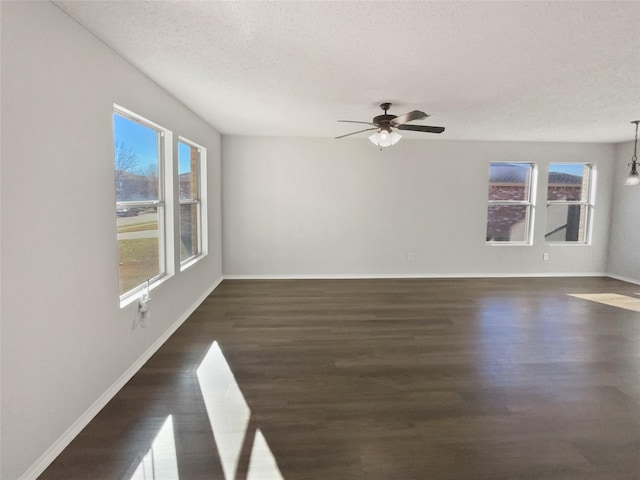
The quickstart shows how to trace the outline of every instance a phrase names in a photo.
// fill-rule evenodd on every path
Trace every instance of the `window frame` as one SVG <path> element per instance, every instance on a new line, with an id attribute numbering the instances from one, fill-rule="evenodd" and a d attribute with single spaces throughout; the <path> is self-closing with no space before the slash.
<path id="1" fill-rule="evenodd" d="M 116 211 L 123 207 L 146 208 L 153 207 L 157 208 L 158 224 L 158 251 L 159 273 L 155 276 L 123 293 L 119 296 L 121 308 L 137 300 L 141 292 L 153 289 L 175 274 L 174 259 L 174 242 L 173 235 L 174 225 L 173 202 L 173 135 L 172 131 L 132 111 L 114 103 L 113 106 L 112 115 L 118 115 L 158 132 L 158 200 L 133 201 L 115 202 Z M 120 270 L 118 266 L 118 282 L 120 282 Z M 112 151 L 112 159 L 115 159 L 115 151 Z M 115 141 L 115 128 L 112 134 Z"/>
<path id="2" fill-rule="evenodd" d="M 198 165 L 197 169 L 198 179 L 198 193 L 197 198 L 193 198 L 183 200 L 180 196 L 179 190 L 180 186 L 179 175 L 179 167 L 177 168 L 178 182 L 178 209 L 177 218 L 180 226 L 177 233 L 179 240 L 181 237 L 181 209 L 182 205 L 197 205 L 197 227 L 198 253 L 182 260 L 180 252 L 177 253 L 180 260 L 180 271 L 183 271 L 190 267 L 208 254 L 207 215 L 207 148 L 182 136 L 178 135 L 176 146 L 178 151 L 177 158 L 179 165 L 179 149 L 180 143 L 184 144 L 191 148 L 195 148 L 198 152 Z"/>
<path id="3" fill-rule="evenodd" d="M 547 230 L 548 214 L 545 220 L 544 240 L 547 245 L 560 246 L 567 246 L 590 245 L 592 238 L 592 231 L 595 202 L 595 189 L 596 167 L 592 162 L 550 162 L 548 167 L 547 174 L 546 207 L 548 213 L 548 207 L 554 205 L 581 206 L 585 207 L 585 216 L 584 239 L 575 241 L 565 240 L 547 240 Z M 588 169 L 589 176 L 586 183 L 587 193 L 584 200 L 549 200 L 548 196 L 549 180 L 552 165 L 581 165 Z M 583 186 L 585 184 L 583 179 Z"/>
<path id="4" fill-rule="evenodd" d="M 526 161 L 491 161 L 489 165 L 489 169 L 488 187 L 491 188 L 491 170 L 493 165 L 524 165 L 529 166 L 529 173 L 528 198 L 521 200 L 492 200 L 487 197 L 487 207 L 486 211 L 487 215 L 485 225 L 485 244 L 491 246 L 531 246 L 533 242 L 535 212 L 536 200 L 538 167 L 534 162 Z M 489 208 L 492 206 L 501 206 L 499 205 L 510 206 L 525 206 L 526 210 L 525 219 L 525 231 L 524 240 L 520 241 L 505 241 L 487 240 L 486 231 L 489 225 Z"/>

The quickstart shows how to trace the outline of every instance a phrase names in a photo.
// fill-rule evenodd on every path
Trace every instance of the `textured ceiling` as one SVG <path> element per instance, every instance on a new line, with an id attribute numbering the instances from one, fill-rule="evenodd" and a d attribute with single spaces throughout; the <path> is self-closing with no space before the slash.
<path id="1" fill-rule="evenodd" d="M 431 118 L 415 123 L 447 127 L 442 135 L 407 132 L 407 137 L 482 140 L 618 142 L 634 139 L 632 120 L 640 119 L 640 2 L 537 1 L 531 2 L 426 2 L 317 2 L 111 1 L 57 0 L 53 2 L 224 134 L 334 137 L 360 128 L 335 122 L 339 119 L 370 121 L 383 101 L 394 102 L 391 113 L 400 114 L 417 108 L 431 114 Z"/>

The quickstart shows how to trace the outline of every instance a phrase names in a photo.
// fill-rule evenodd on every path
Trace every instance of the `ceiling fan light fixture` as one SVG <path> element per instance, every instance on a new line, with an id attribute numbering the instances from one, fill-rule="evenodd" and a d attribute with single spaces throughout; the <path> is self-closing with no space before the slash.
<path id="1" fill-rule="evenodd" d="M 403 137 L 399 134 L 393 131 L 389 131 L 382 129 L 367 138 L 375 145 L 381 147 L 386 147 L 394 145 Z"/>
<path id="2" fill-rule="evenodd" d="M 637 158 L 638 129 L 638 124 L 640 124 L 640 120 L 636 120 L 631 122 L 631 123 L 635 124 L 635 138 L 634 151 L 631 163 L 628 165 L 631 166 L 631 170 L 629 174 L 626 178 L 624 184 L 626 186 L 635 186 L 640 184 L 640 177 L 637 170 L 638 161 Z"/>
<path id="3" fill-rule="evenodd" d="M 369 122 L 349 120 L 338 120 L 338 122 L 357 123 L 368 125 L 368 128 L 349 133 L 334 138 L 339 139 L 364 132 L 373 131 L 376 132 L 368 137 L 373 144 L 381 148 L 395 145 L 403 137 L 393 129 L 440 134 L 446 129 L 443 127 L 438 127 L 422 125 L 409 125 L 408 122 L 419 120 L 429 117 L 429 115 L 419 110 L 414 110 L 400 116 L 387 113 L 392 104 L 387 102 L 380 104 L 380 108 L 384 111 L 384 114 L 376 116 Z"/>

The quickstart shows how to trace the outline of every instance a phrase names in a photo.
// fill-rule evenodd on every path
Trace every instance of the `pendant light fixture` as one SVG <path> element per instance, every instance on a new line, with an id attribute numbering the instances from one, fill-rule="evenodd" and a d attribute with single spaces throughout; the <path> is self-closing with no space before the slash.
<path id="1" fill-rule="evenodd" d="M 631 170 L 624 183 L 624 185 L 629 186 L 635 186 L 640 184 L 640 177 L 637 170 L 638 163 L 637 156 L 638 130 L 638 124 L 640 123 L 640 119 L 632 122 L 631 123 L 635 124 L 635 138 L 634 151 L 631 163 L 628 165 L 631 166 Z"/>

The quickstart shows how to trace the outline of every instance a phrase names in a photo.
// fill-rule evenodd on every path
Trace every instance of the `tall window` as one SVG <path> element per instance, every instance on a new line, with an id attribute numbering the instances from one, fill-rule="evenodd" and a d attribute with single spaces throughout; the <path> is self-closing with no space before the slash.
<path id="1" fill-rule="evenodd" d="M 531 244 L 534 198 L 533 194 L 534 190 L 533 186 L 535 174 L 535 166 L 530 163 L 519 163 L 491 162 L 490 167 L 488 201 L 487 230 L 486 239 L 488 243 Z"/>
<path id="2" fill-rule="evenodd" d="M 193 143 L 181 138 L 178 144 L 180 223 L 180 258 L 182 267 L 186 268 L 193 260 L 206 253 L 203 249 L 205 230 L 203 226 L 204 206 L 202 200 L 202 196 L 206 189 L 205 181 L 206 177 L 205 171 L 206 165 L 206 149 Z"/>
<path id="3" fill-rule="evenodd" d="M 138 291 L 148 282 L 154 283 L 172 271 L 171 264 L 173 258 L 168 243 L 170 239 L 166 234 L 170 218 L 167 214 L 166 202 L 167 184 L 171 182 L 171 175 L 165 175 L 166 145 L 171 143 L 171 132 L 121 107 L 114 107 L 113 121 L 114 129 L 114 157 L 119 268 L 119 281 L 121 301 Z"/>
<path id="4" fill-rule="evenodd" d="M 552 163 L 549 167 L 545 240 L 549 242 L 568 242 L 587 243 L 589 236 L 590 220 L 592 216 L 593 205 L 592 198 L 592 165 L 583 163 Z"/>

